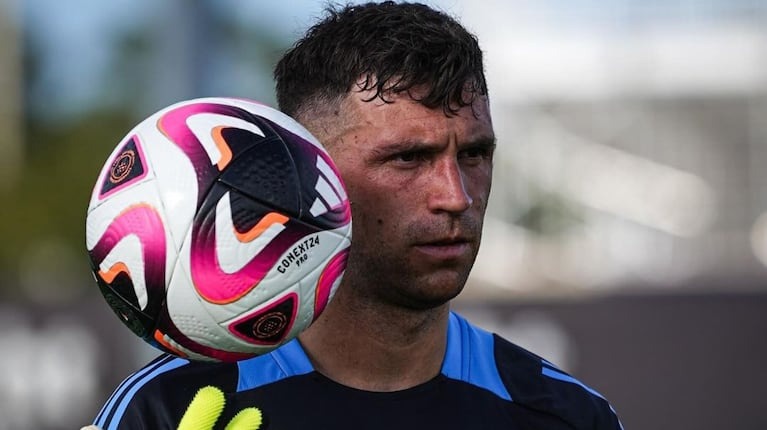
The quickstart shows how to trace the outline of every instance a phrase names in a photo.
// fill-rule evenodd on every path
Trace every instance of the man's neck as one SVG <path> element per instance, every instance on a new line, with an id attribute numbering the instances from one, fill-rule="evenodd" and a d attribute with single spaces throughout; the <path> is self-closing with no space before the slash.
<path id="1" fill-rule="evenodd" d="M 310 326 L 299 338 L 316 370 L 331 379 L 346 386 L 369 391 L 396 391 L 419 385 L 433 378 L 440 372 L 446 345 L 449 308 L 447 304 L 431 310 L 412 310 L 394 306 L 366 305 L 364 300 L 340 290 L 321 317 Z"/>

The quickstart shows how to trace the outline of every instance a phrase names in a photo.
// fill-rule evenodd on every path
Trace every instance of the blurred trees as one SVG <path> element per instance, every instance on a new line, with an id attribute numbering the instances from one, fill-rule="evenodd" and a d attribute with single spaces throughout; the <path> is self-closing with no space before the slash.
<path id="1" fill-rule="evenodd" d="M 54 124 L 32 121 L 26 123 L 26 160 L 16 187 L 6 191 L 3 201 L 10 202 L 3 211 L 3 221 L 0 225 L 0 235 L 3 239 L 3 245 L 0 249 L 0 262 L 4 271 L 15 272 L 18 268 L 19 260 L 40 242 L 61 242 L 74 253 L 81 253 L 84 257 L 84 217 L 93 184 L 102 164 L 113 147 L 127 130 L 131 121 L 130 115 L 119 112 L 93 112 L 70 123 Z M 39 261 L 39 270 L 45 271 L 50 262 Z M 87 267 L 87 261 L 82 257 L 83 267 Z"/>
<path id="2" fill-rule="evenodd" d="M 22 164 L 13 186 L 0 188 L 0 199 L 4 202 L 0 217 L 0 274 L 4 280 L 0 285 L 0 297 L 19 296 L 26 287 L 48 289 L 90 286 L 91 282 L 85 248 L 85 217 L 91 191 L 101 167 L 116 144 L 138 121 L 164 106 L 183 99 L 215 95 L 249 97 L 273 104 L 271 70 L 276 59 L 290 42 L 256 25 L 247 26 L 235 19 L 235 11 L 221 11 L 211 2 L 172 1 L 161 14 L 148 14 L 147 20 L 109 34 L 101 34 L 98 43 L 108 43 L 110 53 L 108 64 L 99 78 L 87 85 L 96 86 L 98 98 L 68 107 L 60 101 L 62 80 L 51 79 L 58 71 L 42 69 L 52 66 L 40 34 L 46 28 L 22 21 L 20 36 L 23 41 L 23 113 Z M 174 26 L 164 21 L 169 15 L 174 17 Z M 24 285 L 30 278 L 35 285 Z"/>

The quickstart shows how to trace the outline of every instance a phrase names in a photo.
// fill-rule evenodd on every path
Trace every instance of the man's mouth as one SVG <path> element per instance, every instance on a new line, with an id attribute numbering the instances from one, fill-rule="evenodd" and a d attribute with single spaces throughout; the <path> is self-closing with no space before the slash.
<path id="1" fill-rule="evenodd" d="M 442 260 L 456 259 L 465 255 L 471 248 L 471 242 L 464 238 L 446 238 L 419 243 L 415 245 L 415 249 L 424 254 L 432 258 Z"/>

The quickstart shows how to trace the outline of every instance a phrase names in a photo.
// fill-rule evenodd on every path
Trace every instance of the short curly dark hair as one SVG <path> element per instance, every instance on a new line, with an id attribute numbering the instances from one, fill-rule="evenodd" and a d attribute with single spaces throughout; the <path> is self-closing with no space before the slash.
<path id="1" fill-rule="evenodd" d="M 483 67 L 482 52 L 475 37 L 453 18 L 424 4 L 387 2 L 380 3 L 368 3 L 360 5 L 328 6 L 326 10 L 327 16 L 308 30 L 306 34 L 289 49 L 275 67 L 274 73 L 279 108 L 287 114 L 297 118 L 310 109 L 321 105 L 340 101 L 362 78 L 360 90 L 376 90 L 374 97 L 387 101 L 387 95 L 409 91 L 417 87 L 426 91 L 419 93 L 418 101 L 429 108 L 442 107 L 446 115 L 455 114 L 461 107 L 471 105 L 477 94 L 487 95 L 487 88 Z"/>

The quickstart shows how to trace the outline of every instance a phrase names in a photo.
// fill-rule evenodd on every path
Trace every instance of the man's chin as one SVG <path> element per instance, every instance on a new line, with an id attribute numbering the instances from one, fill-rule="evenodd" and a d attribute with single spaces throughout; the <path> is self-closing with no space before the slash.
<path id="1" fill-rule="evenodd" d="M 466 276 L 454 272 L 430 276 L 428 280 L 423 280 L 417 283 L 418 288 L 412 288 L 402 292 L 403 298 L 407 307 L 417 310 L 424 310 L 436 308 L 444 305 L 452 300 L 459 295 L 465 286 Z"/>

